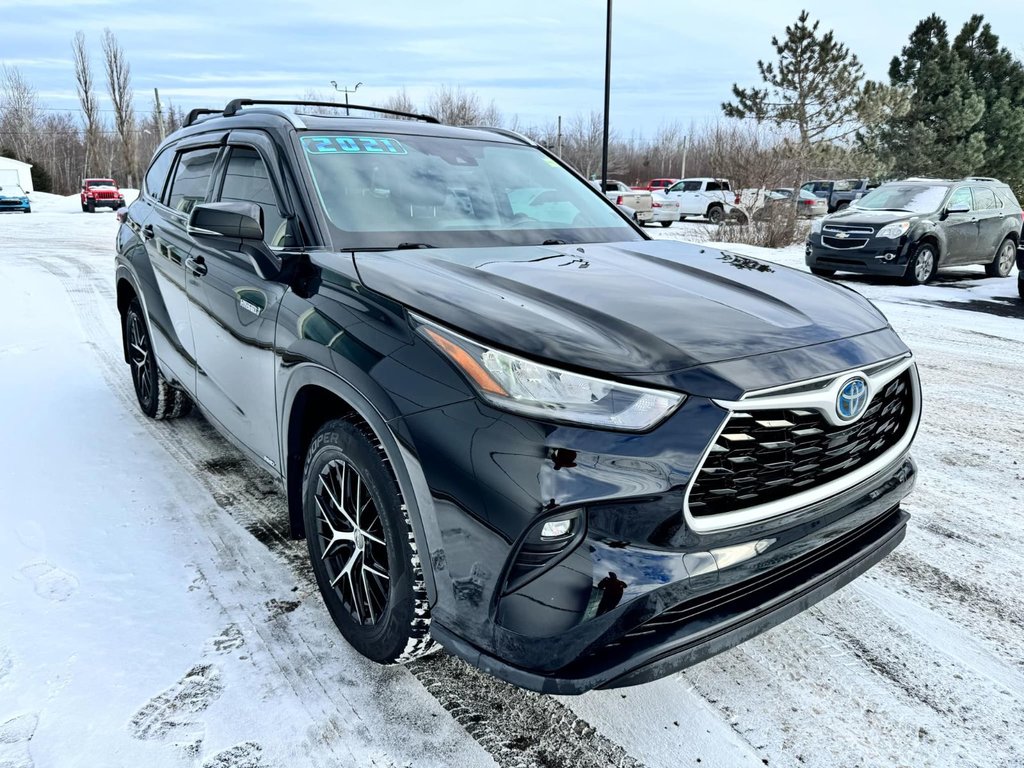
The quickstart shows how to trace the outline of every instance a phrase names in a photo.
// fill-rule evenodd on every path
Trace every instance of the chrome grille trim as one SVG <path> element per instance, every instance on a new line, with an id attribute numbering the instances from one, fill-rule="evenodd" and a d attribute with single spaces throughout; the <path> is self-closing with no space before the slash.
<path id="1" fill-rule="evenodd" d="M 702 533 L 733 528 L 803 509 L 842 493 L 869 479 L 895 462 L 908 450 L 916 433 L 921 411 L 920 383 L 913 357 L 909 354 L 864 368 L 854 369 L 794 384 L 747 393 L 738 401 L 713 400 L 715 404 L 728 411 L 697 465 L 687 485 L 683 506 L 684 518 L 691 530 Z M 755 416 L 758 410 L 793 409 L 818 410 L 830 424 L 841 424 L 835 420 L 834 403 L 838 390 L 851 376 L 861 375 L 868 381 L 872 400 L 880 390 L 907 370 L 911 371 L 910 379 L 913 410 L 905 433 L 893 447 L 875 459 L 832 481 L 781 499 L 729 512 L 694 517 L 689 508 L 690 493 L 708 458 L 729 426 L 732 416 L 741 413 Z M 821 385 L 811 389 L 805 389 L 811 385 Z"/>

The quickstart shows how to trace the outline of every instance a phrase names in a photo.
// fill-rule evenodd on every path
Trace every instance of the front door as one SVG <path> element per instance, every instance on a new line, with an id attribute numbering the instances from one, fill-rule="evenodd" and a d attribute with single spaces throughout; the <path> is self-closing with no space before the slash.
<path id="1" fill-rule="evenodd" d="M 188 275 L 188 288 L 198 364 L 197 395 L 207 413 L 272 470 L 281 470 L 275 390 L 275 330 L 280 303 L 288 289 L 287 285 L 261 277 L 248 256 L 236 249 L 238 240 L 218 247 L 195 243 Z M 218 200 L 256 202 L 263 210 L 265 241 L 274 250 L 288 245 L 288 223 L 280 212 L 277 193 L 263 157 L 253 146 L 230 146 Z"/>
<path id="2" fill-rule="evenodd" d="M 215 162 L 220 148 L 206 147 L 182 151 L 179 155 L 164 198 L 165 204 L 152 204 L 154 210 L 141 224 L 141 231 L 166 314 L 165 322 L 157 308 L 151 307 L 149 313 L 157 349 L 164 368 L 190 393 L 195 394 L 195 348 L 191 325 L 186 283 L 186 262 L 194 245 L 186 233 L 187 217 L 194 205 L 206 201 Z"/>
<path id="3" fill-rule="evenodd" d="M 977 247 L 978 231 L 978 219 L 970 187 L 961 187 L 953 192 L 946 204 L 946 209 L 967 206 L 970 210 L 964 213 L 947 213 L 942 225 L 946 232 L 946 250 L 940 257 L 942 266 L 962 264 L 970 260 Z"/>

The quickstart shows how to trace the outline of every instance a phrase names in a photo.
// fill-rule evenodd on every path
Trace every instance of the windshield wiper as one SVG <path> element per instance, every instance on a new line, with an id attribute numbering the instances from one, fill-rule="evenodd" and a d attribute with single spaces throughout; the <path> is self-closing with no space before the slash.
<path id="1" fill-rule="evenodd" d="M 393 246 L 375 246 L 353 247 L 342 248 L 338 251 L 345 252 L 381 252 L 399 250 L 422 249 L 432 249 L 437 247 L 427 243 L 404 242 Z"/>

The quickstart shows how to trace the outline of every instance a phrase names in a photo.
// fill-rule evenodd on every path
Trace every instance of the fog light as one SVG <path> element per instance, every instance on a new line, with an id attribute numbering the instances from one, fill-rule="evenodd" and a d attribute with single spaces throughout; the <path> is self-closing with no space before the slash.
<path id="1" fill-rule="evenodd" d="M 569 534 L 572 529 L 573 519 L 566 519 L 564 520 L 555 520 L 544 523 L 541 532 L 542 539 L 550 539 L 563 537 Z"/>

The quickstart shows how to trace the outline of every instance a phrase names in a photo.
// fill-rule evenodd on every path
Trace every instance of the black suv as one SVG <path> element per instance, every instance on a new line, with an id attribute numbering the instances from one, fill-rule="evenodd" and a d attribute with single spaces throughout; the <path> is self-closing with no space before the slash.
<path id="1" fill-rule="evenodd" d="M 912 285 L 930 282 L 940 267 L 984 264 L 989 277 L 1007 277 L 1012 270 L 1024 220 L 1020 205 L 1008 186 L 990 178 L 975 177 L 956 181 L 917 179 L 886 183 L 853 203 L 846 209 L 813 223 L 806 245 L 806 263 L 815 275 L 830 277 L 841 271 L 897 277 Z"/>
<path id="2" fill-rule="evenodd" d="M 805 273 L 701 246 L 649 239 L 597 190 L 541 146 L 502 130 L 445 127 L 432 118 L 394 119 L 295 115 L 268 102 L 237 100 L 217 112 L 200 111 L 158 148 L 138 200 L 127 211 L 117 239 L 116 280 L 125 351 L 142 411 L 156 419 L 183 415 L 195 402 L 216 428 L 284 487 L 293 534 L 305 537 L 325 604 L 348 643 L 381 664 L 407 660 L 439 644 L 477 666 L 525 688 L 562 693 L 643 682 L 704 659 L 794 615 L 866 571 L 902 541 L 908 516 L 899 506 L 917 476 L 908 454 L 921 411 L 918 378 L 911 354 L 879 312 L 859 294 Z"/>

